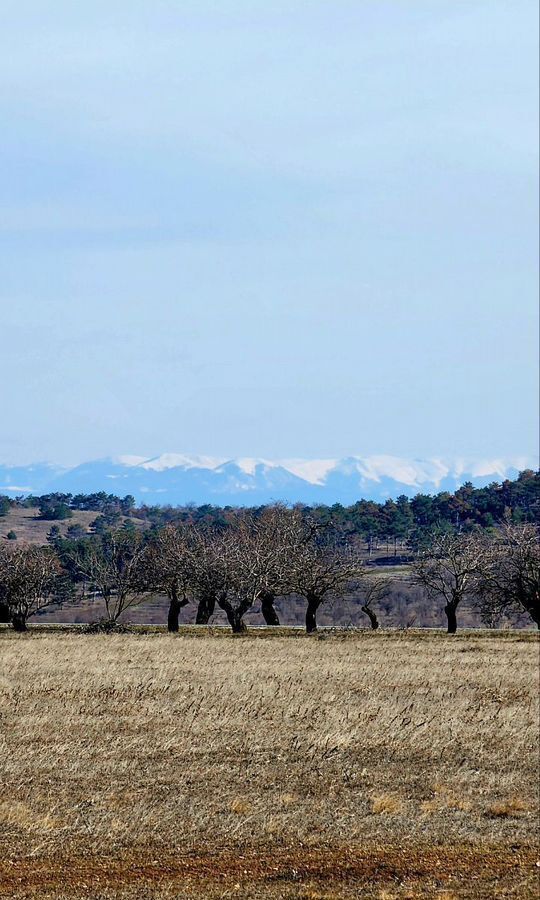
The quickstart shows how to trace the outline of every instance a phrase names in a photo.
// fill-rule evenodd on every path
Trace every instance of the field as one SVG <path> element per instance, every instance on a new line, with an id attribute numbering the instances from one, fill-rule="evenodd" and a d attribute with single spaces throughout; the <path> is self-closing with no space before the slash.
<path id="1" fill-rule="evenodd" d="M 462 633 L 450 639 L 439 633 L 414 631 L 367 634 L 254 633 L 239 637 L 218 633 L 88 635 L 34 630 L 22 636 L 0 631 L 0 689 L 2 794 L 0 800 L 0 897 L 65 900 L 76 898 L 308 898 L 450 898 L 537 897 L 538 887 L 538 639 L 532 633 Z"/>

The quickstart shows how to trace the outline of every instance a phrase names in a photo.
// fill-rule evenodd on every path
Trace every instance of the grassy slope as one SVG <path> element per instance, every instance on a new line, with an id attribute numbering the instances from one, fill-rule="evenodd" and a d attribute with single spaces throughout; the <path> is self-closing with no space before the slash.
<path id="1" fill-rule="evenodd" d="M 0 632 L 0 697 L 5 745 L 0 757 L 2 771 L 0 896 L 59 898 L 322 897 L 534 897 L 537 887 L 538 640 L 529 634 L 460 635 L 451 639 L 429 632 L 330 636 L 325 640 L 279 636 L 138 635 L 102 636 L 36 632 L 23 636 Z"/>
<path id="2" fill-rule="evenodd" d="M 64 536 L 69 526 L 78 524 L 87 530 L 99 514 L 94 511 L 74 511 L 71 518 L 59 521 L 40 520 L 38 508 L 21 508 L 13 507 L 6 516 L 0 517 L 0 541 L 4 542 L 9 531 L 15 531 L 19 543 L 43 544 L 47 543 L 47 535 L 53 525 L 57 525 Z M 141 527 L 143 523 L 139 520 L 133 520 L 137 526 Z M 125 517 L 120 518 L 120 524 L 125 521 Z"/>
<path id="3" fill-rule="evenodd" d="M 34 508 L 19 508 L 13 507 L 6 516 L 0 517 L 0 541 L 4 542 L 9 531 L 15 531 L 18 543 L 46 544 L 47 534 L 53 525 L 58 525 L 63 535 L 71 524 L 79 524 L 85 528 L 89 528 L 90 523 L 96 518 L 97 513 L 80 511 L 75 512 L 72 518 L 61 521 L 47 521 L 39 519 L 39 511 Z"/>

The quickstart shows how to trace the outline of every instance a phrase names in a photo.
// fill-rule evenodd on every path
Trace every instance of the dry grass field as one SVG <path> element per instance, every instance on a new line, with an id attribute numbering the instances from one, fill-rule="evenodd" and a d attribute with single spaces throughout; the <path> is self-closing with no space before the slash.
<path id="1" fill-rule="evenodd" d="M 88 532 L 92 523 L 100 513 L 93 511 L 74 510 L 71 518 L 53 521 L 41 519 L 37 508 L 13 507 L 6 516 L 0 517 L 0 541 L 6 541 L 9 531 L 15 531 L 19 543 L 42 545 L 47 543 L 47 536 L 52 526 L 57 526 L 65 538 L 67 530 L 71 525 L 79 525 Z M 141 519 L 132 519 L 137 528 L 141 528 L 144 524 Z M 121 517 L 119 521 L 120 526 L 125 521 L 127 517 Z"/>
<path id="2" fill-rule="evenodd" d="M 450 639 L 438 633 L 336 634 L 308 638 L 303 635 L 155 634 L 93 635 L 35 632 L 21 635 L 0 631 L 0 693 L 2 794 L 0 800 L 0 896 L 14 898 L 121 898 L 125 900 L 204 898 L 440 898 L 538 897 L 538 639 L 532 634 L 463 633 Z"/>
<path id="3" fill-rule="evenodd" d="M 78 524 L 87 530 L 98 514 L 94 512 L 80 511 L 75 511 L 72 518 L 59 521 L 42 520 L 39 516 L 39 510 L 35 508 L 13 507 L 6 516 L 0 517 L 0 540 L 5 540 L 9 531 L 15 531 L 19 543 L 27 543 L 41 545 L 46 543 L 48 533 L 53 525 L 58 526 L 63 536 L 65 536 L 68 526 Z"/>

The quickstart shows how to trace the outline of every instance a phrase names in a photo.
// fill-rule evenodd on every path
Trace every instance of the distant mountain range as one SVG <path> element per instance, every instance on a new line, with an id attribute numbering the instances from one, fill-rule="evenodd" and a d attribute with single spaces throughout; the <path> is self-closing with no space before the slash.
<path id="1" fill-rule="evenodd" d="M 528 458 L 446 461 L 439 459 L 405 459 L 392 456 L 349 457 L 340 459 L 294 459 L 272 460 L 257 458 L 224 459 L 168 453 L 154 458 L 127 456 L 92 461 L 70 468 L 40 463 L 21 467 L 0 465 L 0 492 L 12 496 L 31 493 L 37 495 L 53 492 L 88 493 L 103 491 L 121 496 L 132 494 L 138 503 L 183 505 L 187 503 L 223 505 L 256 505 L 276 501 L 332 504 L 338 502 L 349 505 L 361 498 L 382 501 L 404 494 L 410 497 L 418 493 L 452 492 L 468 480 L 478 487 L 507 478 L 515 478 L 522 469 L 535 467 L 535 462 Z"/>

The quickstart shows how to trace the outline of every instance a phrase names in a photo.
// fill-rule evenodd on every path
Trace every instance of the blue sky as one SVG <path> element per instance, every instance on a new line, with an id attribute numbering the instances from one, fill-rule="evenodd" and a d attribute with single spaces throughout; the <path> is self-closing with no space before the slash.
<path id="1" fill-rule="evenodd" d="M 314 456 L 384 453 L 409 456 L 486 456 L 537 453 L 537 0 L 391 0 L 288 0 L 95 0 L 91 3 L 3 0 L 0 9 L 1 146 L 0 293 L 3 375 L 0 463 L 46 459 L 66 463 L 123 452 L 151 456 L 169 450 L 219 455 Z"/>

